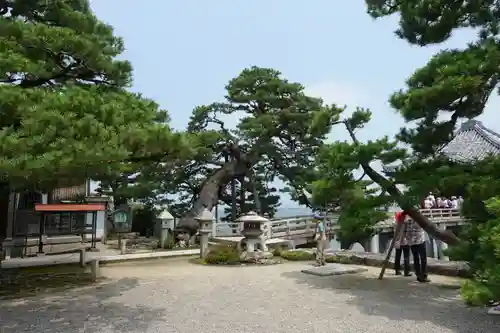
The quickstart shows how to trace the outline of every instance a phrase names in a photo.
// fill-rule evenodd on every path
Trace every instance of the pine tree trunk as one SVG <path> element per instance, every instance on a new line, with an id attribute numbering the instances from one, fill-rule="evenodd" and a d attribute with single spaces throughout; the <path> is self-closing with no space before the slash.
<path id="1" fill-rule="evenodd" d="M 181 219 L 176 227 L 177 230 L 184 230 L 190 233 L 191 235 L 195 233 L 199 227 L 198 223 L 195 219 L 198 214 L 205 208 L 212 210 L 219 200 L 219 188 L 227 185 L 234 179 L 246 173 L 249 167 L 246 163 L 238 161 L 236 159 L 229 162 L 223 167 L 213 172 L 204 183 L 200 192 L 199 196 L 188 213 Z"/>

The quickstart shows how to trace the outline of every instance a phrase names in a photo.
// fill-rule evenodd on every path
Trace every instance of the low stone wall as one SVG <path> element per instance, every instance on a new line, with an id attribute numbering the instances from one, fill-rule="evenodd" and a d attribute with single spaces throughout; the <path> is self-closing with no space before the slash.
<path id="1" fill-rule="evenodd" d="M 341 263 L 381 267 L 387 254 L 381 254 L 362 252 L 327 250 L 325 254 L 330 258 L 330 262 L 339 261 L 337 262 Z M 428 272 L 431 274 L 459 277 L 470 277 L 469 269 L 467 263 L 463 262 L 438 260 L 432 258 L 428 258 Z M 394 254 L 390 259 L 388 269 L 394 269 Z"/>

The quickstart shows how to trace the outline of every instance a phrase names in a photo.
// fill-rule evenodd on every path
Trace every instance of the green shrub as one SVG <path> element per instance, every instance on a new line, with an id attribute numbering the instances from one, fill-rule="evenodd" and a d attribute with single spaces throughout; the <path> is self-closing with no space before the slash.
<path id="1" fill-rule="evenodd" d="M 291 261 L 308 261 L 316 259 L 314 253 L 309 252 L 305 251 L 290 251 L 286 250 L 284 251 L 280 251 L 280 256 L 285 259 Z"/>
<path id="2" fill-rule="evenodd" d="M 467 305 L 474 306 L 480 306 L 488 304 L 494 299 L 496 295 L 492 291 L 486 284 L 476 281 L 472 280 L 467 280 L 462 283 L 460 292 L 462 297 L 465 301 Z"/>
<path id="3" fill-rule="evenodd" d="M 349 257 L 343 256 L 331 255 L 329 255 L 325 257 L 325 261 L 328 263 L 349 264 L 353 264 L 353 262 Z"/>
<path id="4" fill-rule="evenodd" d="M 450 256 L 465 261 L 469 264 L 470 272 L 472 276 L 471 280 L 462 284 L 461 294 L 466 303 L 470 305 L 486 305 L 493 301 L 500 301 L 500 196 L 486 200 L 483 204 L 485 206 L 487 215 L 482 220 L 478 219 L 471 219 L 469 223 L 464 226 L 461 235 L 462 238 L 467 240 L 449 249 Z M 464 204 L 464 213 L 471 214 L 466 210 L 469 209 L 473 213 L 482 212 L 478 208 L 466 201 Z"/>
<path id="5" fill-rule="evenodd" d="M 211 249 L 207 255 L 204 261 L 208 264 L 219 265 L 232 265 L 240 263 L 240 255 L 238 251 L 236 246 L 226 246 L 220 245 Z"/>
<path id="6" fill-rule="evenodd" d="M 277 247 L 272 250 L 273 255 L 276 257 L 281 257 L 281 253 L 287 251 L 288 251 L 286 247 L 282 246 L 279 246 Z"/>

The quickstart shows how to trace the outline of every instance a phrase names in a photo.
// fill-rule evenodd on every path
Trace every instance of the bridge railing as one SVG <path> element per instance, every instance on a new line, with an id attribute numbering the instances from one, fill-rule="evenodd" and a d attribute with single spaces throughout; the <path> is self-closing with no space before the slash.
<path id="1" fill-rule="evenodd" d="M 443 209 L 420 209 L 420 212 L 425 216 L 430 219 L 434 222 L 449 221 L 455 219 L 462 219 L 462 217 L 459 210 L 457 209 L 449 208 L 445 208 Z"/>
<path id="2" fill-rule="evenodd" d="M 300 216 L 282 219 L 275 219 L 268 222 L 270 231 L 269 238 L 287 238 L 302 234 L 312 234 L 315 230 L 316 225 L 311 216 Z M 437 223 L 444 222 L 453 222 L 463 220 L 458 209 L 421 209 L 420 212 L 425 216 Z M 234 222 L 221 222 L 213 224 L 212 237 L 228 237 L 241 236 L 242 223 Z M 338 219 L 338 215 L 331 215 L 326 217 L 326 226 L 327 230 L 335 227 Z M 380 222 L 379 226 L 382 227 L 386 226 L 389 227 L 393 225 L 394 221 L 393 213 L 389 213 L 387 220 Z"/>

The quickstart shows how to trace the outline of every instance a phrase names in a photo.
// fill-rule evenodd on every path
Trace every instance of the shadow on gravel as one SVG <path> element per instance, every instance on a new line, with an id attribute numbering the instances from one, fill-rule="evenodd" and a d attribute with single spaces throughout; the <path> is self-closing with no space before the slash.
<path id="1" fill-rule="evenodd" d="M 17 299 L 0 301 L 0 320 L 2 333 L 26 332 L 31 333 L 54 332 L 81 332 L 92 333 L 113 331 L 126 333 L 131 332 L 146 332 L 149 324 L 162 318 L 162 313 L 148 307 L 130 307 L 122 303 L 114 302 L 111 298 L 119 296 L 121 293 L 136 287 L 138 283 L 136 279 L 124 279 L 118 280 L 109 280 L 101 284 L 48 295 Z"/>
<path id="2" fill-rule="evenodd" d="M 318 277 L 298 272 L 283 273 L 284 277 L 295 279 L 298 284 L 306 284 L 312 288 L 327 289 L 332 289 L 338 292 L 348 294 L 352 298 L 346 303 L 356 306 L 362 314 L 374 316 L 381 316 L 393 320 L 428 321 L 458 333 L 500 333 L 500 318 L 487 315 L 485 309 L 473 308 L 467 308 L 459 298 L 458 291 L 431 284 L 421 284 L 415 281 L 414 278 L 392 277 L 381 280 L 374 278 L 355 274 L 339 276 Z"/>

